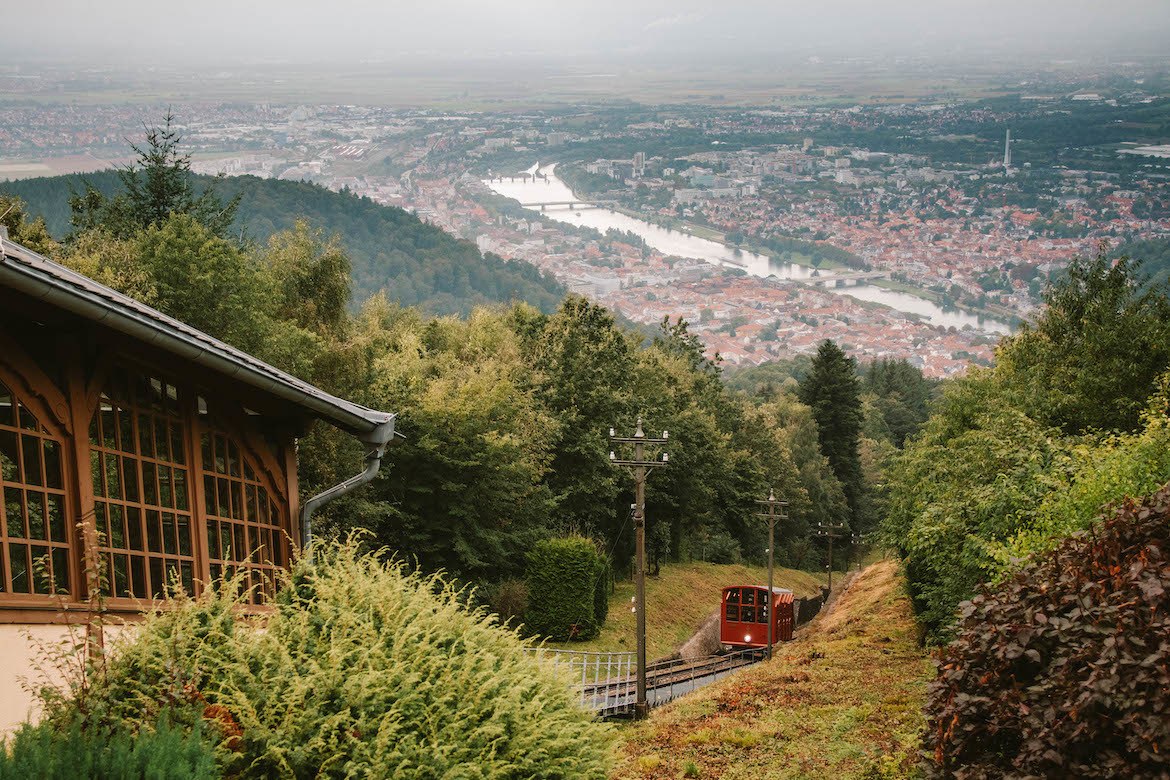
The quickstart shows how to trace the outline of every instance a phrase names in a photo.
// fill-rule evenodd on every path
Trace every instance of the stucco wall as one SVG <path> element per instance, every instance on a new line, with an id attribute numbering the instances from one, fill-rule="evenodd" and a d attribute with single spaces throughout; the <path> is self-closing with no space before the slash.
<path id="1" fill-rule="evenodd" d="M 67 641 L 69 637 L 68 628 L 61 626 L 44 626 L 0 625 L 0 734 L 6 734 L 22 722 L 37 716 L 34 698 L 24 687 L 24 682 L 39 685 L 48 680 L 56 684 L 61 682 L 61 676 L 53 670 L 46 670 L 49 677 L 36 667 L 41 648 L 58 644 Z"/>

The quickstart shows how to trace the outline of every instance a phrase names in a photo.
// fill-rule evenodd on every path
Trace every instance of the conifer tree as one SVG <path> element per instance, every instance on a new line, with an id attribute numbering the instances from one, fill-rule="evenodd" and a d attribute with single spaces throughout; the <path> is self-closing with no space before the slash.
<path id="1" fill-rule="evenodd" d="M 143 230 L 160 225 L 176 214 L 188 215 L 219 238 L 227 238 L 235 218 L 240 195 L 224 204 L 210 187 L 197 195 L 192 180 L 190 155 L 178 151 L 182 137 L 174 124 L 174 115 L 168 111 L 161 126 L 145 127 L 145 145 L 130 144 L 137 157 L 136 162 L 117 171 L 124 191 L 111 198 L 87 184 L 85 193 L 69 197 L 73 223 L 76 234 L 100 227 L 120 239 L 126 239 Z"/>
<path id="2" fill-rule="evenodd" d="M 859 451 L 862 416 L 859 382 L 854 359 L 850 358 L 831 340 L 825 340 L 820 346 L 809 372 L 801 383 L 799 389 L 800 400 L 811 408 L 817 425 L 821 450 L 841 483 L 850 509 L 851 527 L 860 530 L 864 523 L 858 512 L 863 492 L 863 482 Z"/>

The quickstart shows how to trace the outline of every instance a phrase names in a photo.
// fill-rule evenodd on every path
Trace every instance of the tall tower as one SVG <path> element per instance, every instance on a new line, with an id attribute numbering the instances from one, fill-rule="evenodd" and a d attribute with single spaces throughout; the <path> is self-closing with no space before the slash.
<path id="1" fill-rule="evenodd" d="M 1010 128 L 1006 132 L 1004 152 L 1003 163 L 1003 167 L 1006 172 L 1011 169 L 1011 158 L 1010 143 L 1011 145 Z"/>

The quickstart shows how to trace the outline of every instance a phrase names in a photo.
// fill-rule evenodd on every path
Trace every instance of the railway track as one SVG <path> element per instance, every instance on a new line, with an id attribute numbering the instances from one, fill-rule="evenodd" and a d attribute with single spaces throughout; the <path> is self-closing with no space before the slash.
<path id="1" fill-rule="evenodd" d="M 647 666 L 647 699 L 651 706 L 658 706 L 724 677 L 736 670 L 755 663 L 764 658 L 764 650 L 748 649 L 699 659 L 661 661 Z M 632 673 L 615 679 L 599 680 L 580 686 L 582 702 L 603 716 L 619 716 L 632 710 L 636 697 L 636 678 Z"/>

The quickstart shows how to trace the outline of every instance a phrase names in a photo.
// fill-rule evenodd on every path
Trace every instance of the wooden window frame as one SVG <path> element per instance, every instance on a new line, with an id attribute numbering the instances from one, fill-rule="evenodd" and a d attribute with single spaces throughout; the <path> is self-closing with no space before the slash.
<path id="1" fill-rule="evenodd" d="M 282 569 L 290 565 L 299 537 L 296 520 L 299 504 L 295 449 L 291 435 L 271 444 L 230 391 L 230 385 L 214 390 L 204 390 L 179 361 L 142 359 L 110 345 L 90 341 L 88 351 L 75 339 L 59 339 L 55 355 L 62 365 L 64 388 L 52 380 L 10 335 L 0 332 L 0 378 L 59 444 L 62 473 L 70 581 L 68 594 L 18 594 L 0 591 L 0 624 L 59 624 L 85 621 L 96 607 L 99 596 L 98 568 L 103 553 L 98 544 L 95 500 L 105 500 L 94 494 L 91 458 L 98 449 L 90 446 L 90 425 L 98 411 L 114 365 L 124 370 L 132 383 L 136 375 L 166 377 L 177 390 L 183 430 L 191 524 L 194 591 L 197 595 L 210 581 L 211 552 L 205 524 L 212 512 L 203 493 L 204 466 L 200 447 L 205 423 L 198 411 L 197 397 L 232 398 L 230 402 L 214 403 L 211 409 L 213 428 L 234 439 L 281 515 L 275 525 L 283 534 Z M 165 601 L 102 595 L 104 611 L 131 619 Z M 262 614 L 271 608 L 252 604 L 245 610 Z M 125 455 L 141 458 L 137 451 Z"/>
<path id="2" fill-rule="evenodd" d="M 188 391 L 167 372 L 125 360 L 115 360 L 100 390 L 86 433 L 94 492 L 94 521 L 100 534 L 106 522 L 97 509 L 102 503 L 111 517 L 117 508 L 127 531 L 122 544 L 115 547 L 113 538 L 102 538 L 97 550 L 104 575 L 106 603 L 114 608 L 137 609 L 159 602 L 155 595 L 170 587 L 173 573 L 183 572 L 182 584 L 191 596 L 199 592 L 196 581 L 200 579 L 199 544 L 194 530 L 198 520 L 198 506 L 190 490 L 196 465 L 192 463 L 192 451 Z M 134 495 L 111 496 L 96 489 L 99 478 L 104 485 L 106 474 L 94 474 L 92 465 L 96 459 L 104 464 L 106 456 L 114 458 L 120 484 L 134 484 Z M 121 440 L 128 431 L 116 430 L 118 440 L 108 446 L 102 439 L 104 431 L 103 405 L 107 400 L 127 413 L 131 450 Z M 176 490 L 168 486 L 169 504 L 162 500 L 161 475 L 164 470 L 171 474 L 167 481 L 177 484 L 174 473 L 178 468 L 186 473 L 186 510 L 177 505 Z M 143 594 L 121 595 L 116 571 L 119 559 L 125 562 L 124 580 L 127 588 L 135 589 L 136 574 L 140 575 Z M 162 408 L 158 409 L 138 397 L 139 385 L 150 386 L 157 382 Z M 151 549 L 151 515 L 159 526 L 169 514 L 172 545 L 165 544 L 166 530 L 157 527 L 159 549 Z M 160 441 L 168 454 L 159 455 L 158 423 L 180 426 L 178 447 L 172 431 Z M 137 516 L 139 546 L 137 550 L 130 542 L 130 512 Z M 178 532 L 183 516 L 188 526 L 188 552 L 183 554 L 183 544 Z M 125 380 L 126 399 L 117 397 L 120 389 L 110 386 L 120 374 Z M 148 467 L 155 484 L 153 501 L 149 501 L 145 475 Z M 143 439 L 142 419 L 149 421 L 152 433 L 147 441 Z M 134 465 L 132 478 L 127 475 L 123 466 L 129 461 Z M 169 389 L 174 389 L 173 408 L 168 408 Z M 102 428 L 94 441 L 95 427 L 100 421 Z"/>
<path id="3" fill-rule="evenodd" d="M 14 402 L 29 410 L 38 425 L 38 430 L 26 429 L 0 421 L 1 430 L 14 432 L 20 437 L 30 434 L 37 439 L 55 441 L 58 447 L 58 464 L 61 488 L 33 484 L 24 479 L 18 483 L 3 483 L 3 489 L 13 488 L 22 491 L 22 522 L 27 522 L 28 512 L 27 496 L 29 492 L 60 496 L 64 525 L 64 541 L 52 541 L 48 516 L 41 518 L 46 525 L 46 540 L 39 540 L 28 537 L 12 537 L 0 529 L 0 608 L 39 609 L 58 600 L 75 601 L 81 593 L 81 551 L 75 522 L 71 522 L 76 515 L 72 486 L 77 481 L 70 455 L 70 433 L 58 412 L 65 399 L 34 364 L 23 359 L 24 353 L 8 344 L 0 344 L 5 357 L 0 362 L 0 380 L 12 395 Z M 6 587 L 12 572 L 11 561 L 5 546 L 12 544 L 66 550 L 65 570 L 68 576 L 68 587 L 62 593 L 54 580 L 51 585 L 55 593 L 17 593 Z M 25 453 L 22 446 L 19 451 L 23 478 Z M 25 571 L 31 585 L 35 575 L 31 568 Z M 39 466 L 44 473 L 43 447 Z M 29 562 L 36 567 L 30 549 Z M 7 501 L 1 492 L 0 501 Z"/>
<path id="4" fill-rule="evenodd" d="M 246 412 L 207 399 L 210 394 L 199 394 L 207 410 L 196 409 L 195 431 L 198 437 L 197 443 L 199 471 L 196 480 L 200 504 L 205 509 L 199 531 L 204 535 L 199 549 L 206 551 L 206 582 L 216 581 L 225 571 L 246 569 L 247 580 L 244 585 L 253 589 L 249 602 L 252 608 L 264 607 L 263 600 L 252 600 L 261 590 L 269 598 L 274 595 L 274 581 L 272 577 L 278 569 L 286 569 L 291 563 L 296 542 L 295 526 L 288 474 L 278 455 L 270 449 L 268 443 L 248 421 Z M 280 515 L 276 522 L 261 522 L 247 515 L 239 519 L 221 514 L 218 506 L 214 507 L 206 494 L 206 479 L 239 483 L 242 494 L 246 497 L 248 484 L 265 489 L 269 500 Z M 269 531 L 279 546 L 280 565 L 253 559 L 251 552 L 244 561 L 234 558 L 229 560 L 222 557 L 222 529 L 224 524 L 243 527 L 243 534 L 247 548 L 252 551 L 253 544 L 250 530 Z M 215 437 L 222 437 L 234 444 L 241 457 L 239 474 L 234 476 L 216 471 L 215 463 L 207 464 L 203 456 L 203 438 L 209 436 L 214 450 L 218 451 Z M 219 550 L 212 551 L 208 529 L 210 523 L 216 523 L 221 544 Z M 246 462 L 253 473 L 253 478 L 247 478 L 243 466 Z M 253 582 L 254 572 L 263 572 L 261 583 Z"/>

